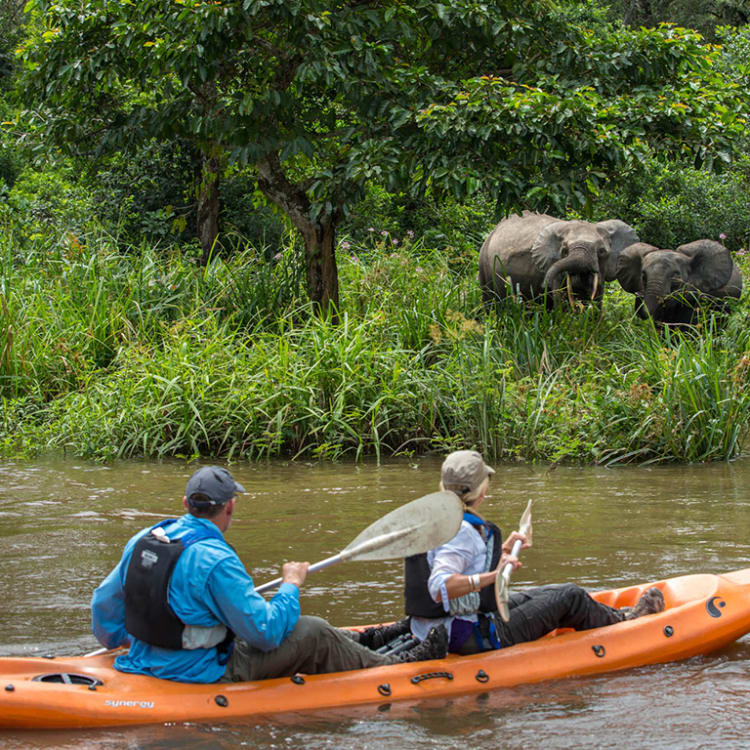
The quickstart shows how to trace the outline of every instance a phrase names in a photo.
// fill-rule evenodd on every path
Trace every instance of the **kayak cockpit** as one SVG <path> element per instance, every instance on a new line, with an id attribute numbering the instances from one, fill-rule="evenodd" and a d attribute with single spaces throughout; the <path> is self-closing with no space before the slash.
<path id="1" fill-rule="evenodd" d="M 83 685 L 92 690 L 99 686 L 103 685 L 102 681 L 90 675 L 78 673 L 62 672 L 53 672 L 37 675 L 31 678 L 31 682 L 39 682 L 72 685 Z"/>

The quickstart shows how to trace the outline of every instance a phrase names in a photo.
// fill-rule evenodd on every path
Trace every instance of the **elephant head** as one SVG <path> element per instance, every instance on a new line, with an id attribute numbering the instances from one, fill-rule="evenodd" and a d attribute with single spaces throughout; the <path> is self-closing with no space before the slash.
<path id="1" fill-rule="evenodd" d="M 573 298 L 582 299 L 601 300 L 604 290 L 604 282 L 616 279 L 616 260 L 624 248 L 638 241 L 635 231 L 623 221 L 613 219 L 594 224 L 584 221 L 556 221 L 545 226 L 538 234 L 531 249 L 531 255 L 537 266 L 545 272 L 544 289 L 556 293 L 566 286 L 569 300 L 573 305 Z"/>
<path id="2" fill-rule="evenodd" d="M 661 323 L 691 323 L 694 310 L 699 307 L 701 296 L 720 298 L 728 296 L 738 296 L 741 289 L 741 279 L 736 272 L 737 281 L 728 286 L 736 271 L 729 250 L 719 243 L 711 240 L 703 239 L 683 245 L 674 250 L 662 249 L 643 243 L 637 243 L 625 249 L 618 258 L 616 276 L 623 289 L 636 295 L 636 310 L 641 318 L 651 317 Z"/>

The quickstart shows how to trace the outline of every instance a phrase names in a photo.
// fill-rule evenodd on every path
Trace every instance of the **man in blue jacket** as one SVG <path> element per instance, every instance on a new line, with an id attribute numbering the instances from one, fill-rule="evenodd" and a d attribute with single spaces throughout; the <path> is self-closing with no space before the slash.
<path id="1" fill-rule="evenodd" d="M 447 653 L 447 632 L 439 627 L 411 651 L 385 657 L 366 647 L 380 645 L 390 632 L 373 631 L 361 636 L 334 628 L 321 618 L 300 615 L 299 590 L 306 578 L 308 562 L 286 562 L 282 568 L 282 585 L 269 601 L 255 591 L 252 579 L 232 547 L 223 538 L 235 512 L 236 494 L 245 491 L 224 467 L 208 466 L 198 469 L 188 481 L 183 501 L 187 514 L 143 530 L 129 540 L 119 563 L 95 591 L 92 600 L 92 628 L 95 636 L 107 648 L 130 646 L 127 652 L 116 657 L 114 665 L 118 670 L 183 682 L 209 683 L 221 680 L 240 681 L 286 676 L 300 672 L 310 674 L 364 668 L 407 661 L 441 658 Z"/>

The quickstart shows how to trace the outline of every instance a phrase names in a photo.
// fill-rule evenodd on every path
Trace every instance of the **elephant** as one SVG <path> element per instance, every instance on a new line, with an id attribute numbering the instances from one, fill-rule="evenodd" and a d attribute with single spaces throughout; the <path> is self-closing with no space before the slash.
<path id="1" fill-rule="evenodd" d="M 571 307 L 583 307 L 583 302 L 594 301 L 601 307 L 606 281 L 614 281 L 617 258 L 624 248 L 639 241 L 636 232 L 623 221 L 612 219 L 595 223 L 577 220 L 561 220 L 549 215 L 524 211 L 522 215 L 512 214 L 497 225 L 482 244 L 479 257 L 479 279 L 485 306 L 515 294 L 526 300 L 545 299 L 547 307 L 551 308 L 565 286 Z"/>
<path id="2" fill-rule="evenodd" d="M 700 239 L 672 249 L 661 249 L 645 243 L 633 244 L 621 253 L 617 261 L 616 276 L 623 289 L 635 295 L 635 312 L 642 319 L 652 318 L 657 324 L 674 325 L 690 325 L 695 323 L 700 308 L 722 311 L 728 298 L 740 298 L 743 286 L 742 277 L 727 248 L 715 240 Z"/>

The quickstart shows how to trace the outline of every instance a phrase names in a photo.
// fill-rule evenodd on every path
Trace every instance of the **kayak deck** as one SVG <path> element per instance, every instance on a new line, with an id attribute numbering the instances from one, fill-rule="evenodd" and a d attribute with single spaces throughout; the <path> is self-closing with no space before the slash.
<path id="1" fill-rule="evenodd" d="M 706 574 L 690 575 L 592 594 L 599 601 L 617 607 L 632 606 L 647 587 L 656 586 L 664 593 L 666 608 L 664 612 L 589 631 L 556 631 L 539 640 L 470 656 L 449 655 L 446 659 L 319 675 L 305 675 L 242 683 L 185 684 L 118 672 L 112 668 L 113 651 L 94 657 L 0 658 L 0 728 L 75 728 L 205 720 L 218 721 L 255 715 L 407 701 L 490 690 L 539 681 L 599 673 L 676 660 L 710 652 L 732 643 L 750 630 L 750 568 L 721 575 Z"/>

